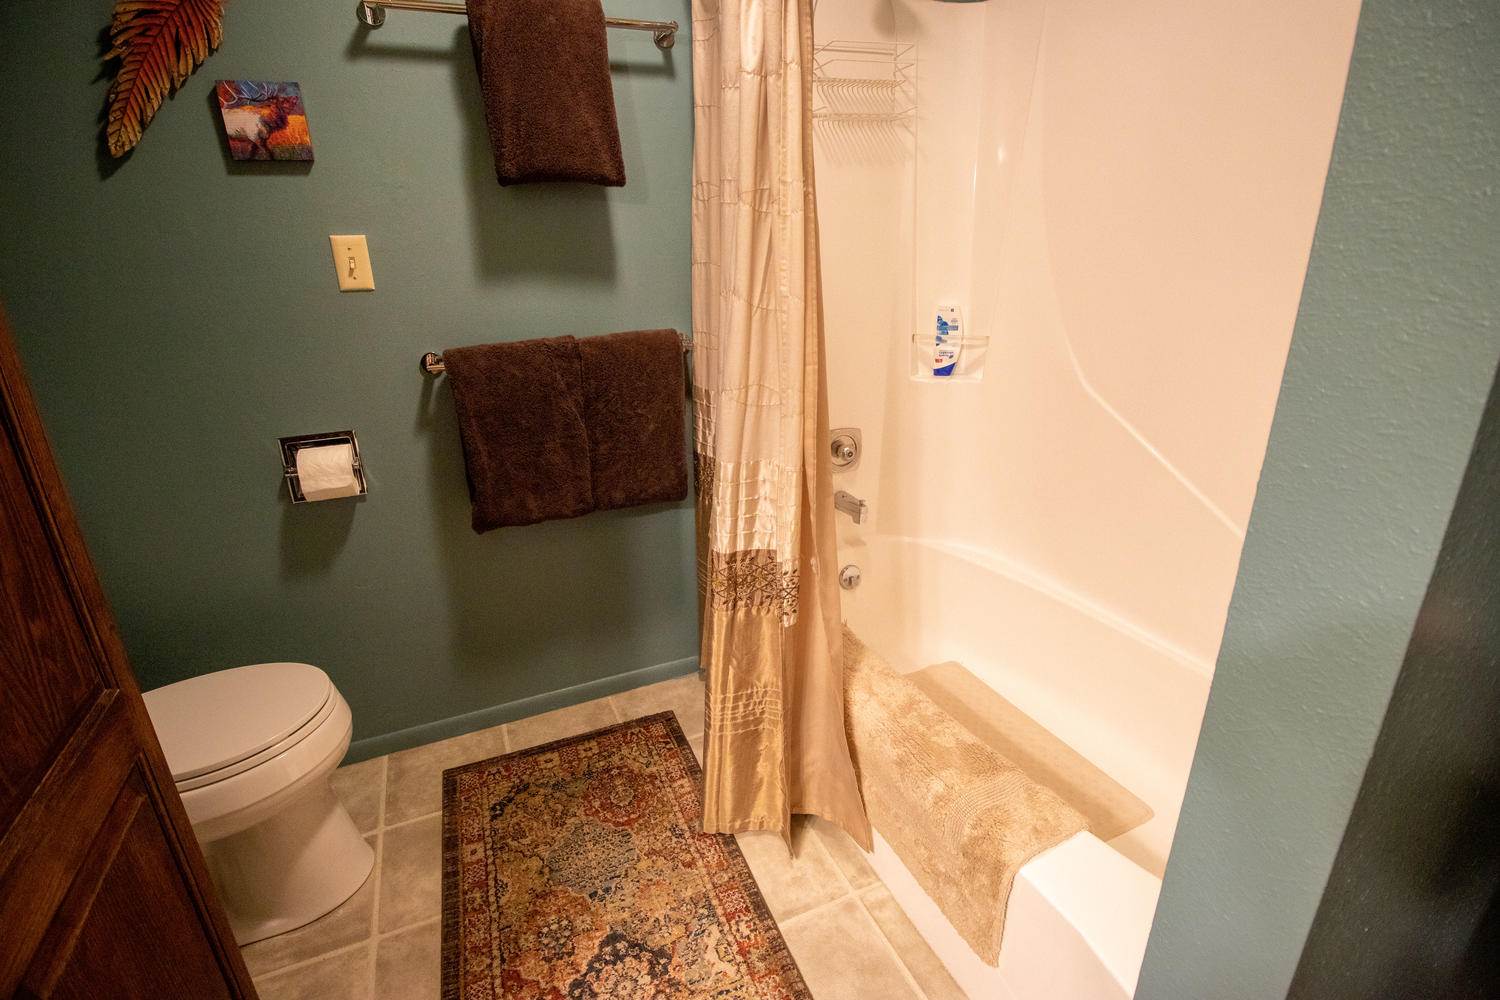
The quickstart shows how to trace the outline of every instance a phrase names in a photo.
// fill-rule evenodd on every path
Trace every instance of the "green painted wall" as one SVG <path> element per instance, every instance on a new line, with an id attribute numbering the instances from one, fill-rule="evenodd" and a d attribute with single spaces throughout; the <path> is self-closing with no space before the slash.
<path id="1" fill-rule="evenodd" d="M 644 33 L 610 31 L 616 100 L 630 184 L 618 190 L 549 185 L 503 190 L 494 183 L 466 29 L 455 17 L 395 12 L 377 33 L 356 26 L 352 1 L 260 0 L 228 3 L 224 45 L 160 113 L 133 157 L 113 171 L 99 159 L 96 135 L 106 86 L 96 60 L 112 0 L 6 0 L 0 13 L 0 129 L 0 288 L 75 504 L 138 673 L 146 687 L 241 663 L 292 658 L 325 666 L 350 702 L 365 754 L 691 668 L 697 647 L 692 518 L 687 506 L 645 508 L 476 536 L 469 530 L 464 475 L 448 390 L 417 373 L 420 353 L 445 346 L 549 334 L 690 325 L 689 232 L 692 100 L 687 0 L 630 0 L 628 14 L 681 20 L 678 47 L 665 57 Z M 211 93 L 215 78 L 292 79 L 302 83 L 317 159 L 310 169 L 228 162 Z M 276 437 L 351 427 L 358 433 L 371 476 L 367 499 L 291 508 L 284 498 Z M 377 292 L 337 293 L 327 234 L 368 233 Z"/>
<path id="2" fill-rule="evenodd" d="M 1137 994 L 1140 1000 L 1285 997 L 1323 892 L 1430 578 L 1500 354 L 1500 10 L 1487 0 L 1366 0 L 1305 289 L 1205 720 Z"/>

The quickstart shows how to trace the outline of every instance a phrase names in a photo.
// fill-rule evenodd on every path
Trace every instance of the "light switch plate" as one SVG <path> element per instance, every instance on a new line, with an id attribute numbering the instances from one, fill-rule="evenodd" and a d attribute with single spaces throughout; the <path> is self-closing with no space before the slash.
<path id="1" fill-rule="evenodd" d="M 366 237 L 362 235 L 330 235 L 330 242 L 340 291 L 369 291 L 375 288 Z"/>

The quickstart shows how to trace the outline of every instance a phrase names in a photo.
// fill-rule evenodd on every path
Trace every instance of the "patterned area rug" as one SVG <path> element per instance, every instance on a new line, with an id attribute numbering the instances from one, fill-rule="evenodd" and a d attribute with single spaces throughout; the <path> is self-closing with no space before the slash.
<path id="1" fill-rule="evenodd" d="M 702 772 L 671 711 L 444 772 L 443 1000 L 812 1000 L 734 838 L 700 833 Z"/>

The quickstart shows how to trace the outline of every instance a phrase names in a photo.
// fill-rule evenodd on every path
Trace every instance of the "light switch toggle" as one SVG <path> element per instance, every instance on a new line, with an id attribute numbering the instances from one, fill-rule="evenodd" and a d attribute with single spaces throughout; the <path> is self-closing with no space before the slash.
<path id="1" fill-rule="evenodd" d="M 374 283 L 366 237 L 362 235 L 331 235 L 330 240 L 340 291 L 351 291 L 374 290 Z"/>

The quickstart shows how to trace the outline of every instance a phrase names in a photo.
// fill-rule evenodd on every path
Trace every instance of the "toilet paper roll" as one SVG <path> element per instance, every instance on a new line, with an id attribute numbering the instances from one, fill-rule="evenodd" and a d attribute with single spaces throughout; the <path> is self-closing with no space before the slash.
<path id="1" fill-rule="evenodd" d="M 353 466 L 353 449 L 349 443 L 297 449 L 295 453 L 295 461 L 301 492 L 307 501 L 316 501 L 358 495 L 359 489 Z"/>

